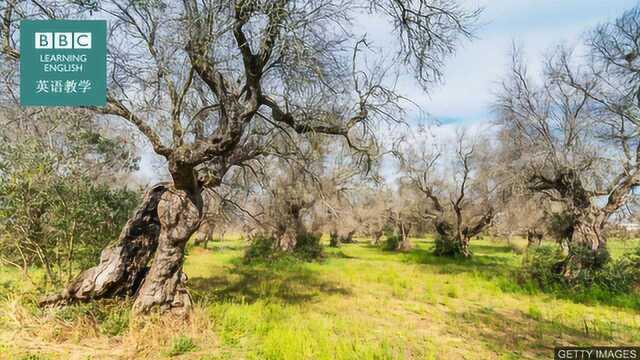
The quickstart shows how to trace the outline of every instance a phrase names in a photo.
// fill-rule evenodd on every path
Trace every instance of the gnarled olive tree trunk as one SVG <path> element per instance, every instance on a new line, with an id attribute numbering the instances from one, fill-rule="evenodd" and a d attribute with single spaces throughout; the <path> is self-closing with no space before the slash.
<path id="1" fill-rule="evenodd" d="M 294 250 L 299 236 L 306 236 L 308 232 L 302 218 L 302 211 L 312 206 L 314 201 L 305 201 L 297 199 L 285 200 L 284 210 L 282 216 L 278 221 L 277 227 L 274 236 L 276 239 L 276 249 L 283 252 L 290 252 Z"/>
<path id="2" fill-rule="evenodd" d="M 438 236 L 435 243 L 435 254 L 439 256 L 450 256 L 454 257 L 459 256 L 466 258 L 472 257 L 472 253 L 470 249 L 470 240 L 479 234 L 490 225 L 494 215 L 493 209 L 489 208 L 487 212 L 480 217 L 473 225 L 463 225 L 461 212 L 457 213 L 455 226 L 441 217 L 435 220 L 435 227 Z"/>
<path id="3" fill-rule="evenodd" d="M 437 235 L 435 243 L 435 255 L 440 256 L 446 256 L 455 257 L 459 256 L 467 258 L 472 255 L 469 246 L 469 239 L 464 238 L 461 231 L 455 231 L 454 227 L 447 221 L 443 219 L 439 219 L 435 221 L 435 227 Z"/>
<path id="4" fill-rule="evenodd" d="M 556 271 L 561 274 L 566 280 L 571 281 L 579 276 L 582 271 L 602 268 L 610 258 L 603 230 L 607 217 L 605 213 L 592 206 L 573 216 L 568 227 L 567 235 L 571 237 L 568 240 L 568 252 L 566 257 L 555 266 Z"/>
<path id="5" fill-rule="evenodd" d="M 606 251 L 606 240 L 603 234 L 603 228 L 606 221 L 605 216 L 597 211 L 586 211 L 586 212 L 577 216 L 572 228 L 572 233 L 571 242 L 575 244 L 581 244 L 595 252 Z"/>
<path id="6" fill-rule="evenodd" d="M 340 242 L 343 243 L 354 243 L 353 237 L 356 231 L 357 230 L 350 230 L 345 234 L 340 237 Z"/>
<path id="7" fill-rule="evenodd" d="M 157 212 L 161 226 L 161 230 L 158 237 L 158 247 L 150 269 L 138 292 L 133 308 L 137 312 L 146 312 L 157 305 L 161 311 L 172 310 L 183 311 L 191 308 L 191 299 L 186 288 L 186 275 L 182 272 L 185 246 L 190 237 L 198 227 L 201 218 L 202 200 L 183 190 L 171 188 L 164 192 L 158 205 Z"/>
<path id="8" fill-rule="evenodd" d="M 96 299 L 131 296 L 135 297 L 134 312 L 146 312 L 157 306 L 162 311 L 170 310 L 179 312 L 188 310 L 191 305 L 191 299 L 185 287 L 186 277 L 182 271 L 185 244 L 198 226 L 201 218 L 202 200 L 199 196 L 176 188 L 169 184 L 161 184 L 153 187 L 146 192 L 141 205 L 125 226 L 117 242 L 102 251 L 100 263 L 96 266 L 82 272 L 60 292 L 42 299 L 39 305 L 63 305 Z"/>

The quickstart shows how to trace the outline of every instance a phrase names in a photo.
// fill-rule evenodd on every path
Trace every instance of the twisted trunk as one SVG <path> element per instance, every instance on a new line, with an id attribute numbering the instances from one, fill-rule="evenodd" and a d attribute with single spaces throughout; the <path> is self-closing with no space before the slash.
<path id="1" fill-rule="evenodd" d="M 156 306 L 161 311 L 185 312 L 191 307 L 191 299 L 185 287 L 186 277 L 182 271 L 185 244 L 199 225 L 202 209 L 202 200 L 198 191 L 194 193 L 178 189 L 169 184 L 159 184 L 146 191 L 142 204 L 126 224 L 116 244 L 108 247 L 102 251 L 100 263 L 96 266 L 82 272 L 59 293 L 43 298 L 40 302 L 40 306 L 61 305 L 104 298 L 125 297 L 135 297 L 134 312 L 147 312 Z M 147 265 L 153 259 L 151 266 Z"/>
<path id="2" fill-rule="evenodd" d="M 340 242 L 343 243 L 354 243 L 353 236 L 354 235 L 356 231 L 355 230 L 351 230 L 343 236 L 340 236 Z"/>
<path id="3" fill-rule="evenodd" d="M 158 247 L 151 267 L 140 288 L 134 304 L 134 312 L 146 312 L 156 306 L 163 312 L 169 310 L 180 312 L 188 310 L 191 306 L 191 298 L 186 289 L 186 275 L 182 272 L 185 245 L 198 226 L 201 218 L 202 199 L 185 191 L 171 188 L 164 192 L 158 205 L 157 212 L 161 226 L 161 230 L 158 239 Z"/>
<path id="4" fill-rule="evenodd" d="M 493 209 L 489 208 L 487 212 L 480 217 L 474 225 L 464 225 L 460 215 L 458 215 L 455 226 L 441 217 L 435 220 L 435 226 L 438 237 L 436 240 L 435 254 L 441 256 L 460 256 L 466 258 L 472 257 L 472 253 L 470 249 L 470 239 L 479 234 L 490 225 L 494 215 Z"/>
<path id="5" fill-rule="evenodd" d="M 277 233 L 276 234 L 277 243 L 276 244 L 277 250 L 285 252 L 292 252 L 296 247 L 298 236 L 303 236 L 307 234 L 307 230 L 302 220 L 302 210 L 309 206 L 305 203 L 292 202 L 287 204 L 286 218 L 281 219 L 281 224 L 279 224 Z"/>
<path id="6" fill-rule="evenodd" d="M 161 225 L 157 213 L 157 208 L 162 196 L 167 189 L 166 185 L 157 185 L 146 192 L 142 203 L 136 212 L 129 220 L 123 229 L 117 243 L 104 249 L 101 254 L 100 263 L 96 266 L 82 272 L 59 293 L 44 298 L 40 301 L 40 305 L 64 305 L 76 302 L 102 298 L 132 296 L 136 293 L 148 270 L 147 265 L 157 248 Z"/>
<path id="7" fill-rule="evenodd" d="M 590 209 L 576 217 L 576 220 L 573 225 L 571 240 L 571 243 L 576 244 L 580 244 L 596 252 L 606 248 L 606 240 L 603 234 L 603 228 L 606 221 L 605 215 L 594 209 Z"/>
<path id="8" fill-rule="evenodd" d="M 577 278 L 582 271 L 589 270 L 599 269 L 603 267 L 609 259 L 609 255 L 606 243 L 606 239 L 603 233 L 603 228 L 607 220 L 606 214 L 598 210 L 594 207 L 590 207 L 587 211 L 577 215 L 570 227 L 570 232 L 571 236 L 568 245 L 568 253 L 566 257 L 556 265 L 556 271 L 560 273 L 569 282 Z"/>
<path id="9" fill-rule="evenodd" d="M 467 258 L 471 257 L 472 254 L 469 246 L 471 238 L 467 236 L 463 236 L 457 239 L 456 239 L 459 249 L 459 253 L 462 257 Z"/>
<path id="10" fill-rule="evenodd" d="M 279 251 L 288 252 L 293 251 L 296 245 L 297 241 L 298 232 L 295 228 L 291 226 L 286 228 L 282 233 L 277 236 L 277 241 L 276 246 Z"/>

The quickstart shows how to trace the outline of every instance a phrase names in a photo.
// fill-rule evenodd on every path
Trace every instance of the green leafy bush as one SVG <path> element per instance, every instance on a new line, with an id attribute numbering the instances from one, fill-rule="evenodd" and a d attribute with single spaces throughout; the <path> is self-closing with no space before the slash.
<path id="1" fill-rule="evenodd" d="M 461 245 L 453 238 L 449 236 L 438 235 L 435 236 L 434 243 L 434 253 L 436 256 L 453 257 L 463 257 L 462 252 Z"/>
<path id="2" fill-rule="evenodd" d="M 634 251 L 628 253 L 617 259 L 609 261 L 595 276 L 594 281 L 598 286 L 611 292 L 622 293 L 629 292 L 640 284 L 640 247 Z"/>
<path id="3" fill-rule="evenodd" d="M 86 176 L 70 174 L 62 170 L 53 153 L 37 153 L 38 148 L 27 143 L 10 147 L 2 147 L 0 154 L 0 260 L 26 271 L 32 266 L 43 267 L 46 281 L 58 283 L 70 278 L 80 268 L 95 264 L 99 259 L 100 251 L 110 242 L 116 238 L 138 201 L 137 193 L 123 189 L 113 189 L 103 184 L 96 184 Z"/>
<path id="4" fill-rule="evenodd" d="M 401 242 L 401 236 L 392 234 L 388 236 L 387 235 L 385 240 L 382 245 L 383 250 L 388 251 L 393 251 L 397 250 Z"/>
<path id="5" fill-rule="evenodd" d="M 558 241 L 568 241 L 572 236 L 573 230 L 573 226 L 575 223 L 575 216 L 569 212 L 557 212 L 549 215 L 547 223 L 547 230 L 550 235 Z"/>
<path id="6" fill-rule="evenodd" d="M 257 234 L 251 241 L 249 245 L 245 251 L 244 258 L 245 263 L 251 262 L 255 260 L 265 260 L 267 261 L 272 260 L 279 255 L 276 249 L 276 239 L 270 236 L 263 234 Z"/>
<path id="7" fill-rule="evenodd" d="M 554 268 L 562 261 L 563 257 L 560 249 L 556 246 L 542 245 L 528 250 L 523 260 L 523 264 L 519 273 L 519 281 L 522 283 L 529 281 L 536 283 L 542 289 L 553 287 L 562 282 L 562 276 Z"/>
<path id="8" fill-rule="evenodd" d="M 568 257 L 564 255 L 559 247 L 546 245 L 530 249 L 524 259 L 522 268 L 519 274 L 519 283 L 532 282 L 544 290 L 571 289 L 575 291 L 583 291 L 594 287 L 602 291 L 621 294 L 631 292 L 640 282 L 640 248 L 617 259 L 609 259 L 606 252 L 593 253 L 590 249 L 579 246 L 573 247 L 570 251 Z M 562 265 L 569 266 L 568 271 L 575 276 L 569 278 L 562 275 L 560 269 Z M 579 269 L 577 264 L 583 264 Z"/>
<path id="9" fill-rule="evenodd" d="M 263 261 L 270 261 L 278 259 L 284 256 L 291 256 L 306 261 L 312 261 L 320 259 L 324 257 L 324 252 L 323 247 L 320 241 L 320 236 L 309 234 L 299 235 L 296 240 L 296 244 L 292 252 L 288 253 L 277 249 L 277 239 L 271 236 L 262 234 L 255 237 L 251 242 L 245 252 L 244 261 L 248 263 L 256 260 Z"/>
<path id="10" fill-rule="evenodd" d="M 311 234 L 297 236 L 297 240 L 293 255 L 303 260 L 310 261 L 316 260 L 321 258 L 324 256 L 323 247 L 320 241 L 320 236 L 315 235 Z"/>

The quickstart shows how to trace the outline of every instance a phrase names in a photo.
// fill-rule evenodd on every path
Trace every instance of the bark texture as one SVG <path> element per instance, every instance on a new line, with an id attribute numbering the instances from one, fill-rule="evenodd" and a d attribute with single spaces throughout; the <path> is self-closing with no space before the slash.
<path id="1" fill-rule="evenodd" d="M 185 191 L 171 188 L 164 192 L 158 206 L 157 212 L 161 225 L 156 254 L 148 274 L 141 286 L 134 305 L 134 312 L 146 312 L 157 306 L 163 312 L 169 310 L 176 312 L 183 312 L 188 310 L 192 304 L 191 298 L 186 288 L 186 276 L 182 271 L 184 256 L 184 248 L 191 235 L 195 232 L 199 225 L 201 217 L 201 199 L 194 198 L 192 194 Z"/>
<path id="2" fill-rule="evenodd" d="M 490 225 L 494 215 L 493 209 L 489 207 L 488 211 L 472 224 L 463 224 L 461 212 L 457 212 L 455 225 L 442 218 L 436 219 L 435 224 L 436 231 L 438 236 L 436 242 L 435 254 L 439 256 L 450 256 L 454 257 L 459 256 L 466 258 L 472 257 L 472 253 L 470 249 L 470 240 L 475 236 L 481 233 L 484 229 Z"/>
<path id="3" fill-rule="evenodd" d="M 603 228 L 607 218 L 602 214 L 596 211 L 591 212 L 585 211 L 574 218 L 574 221 L 570 225 L 567 257 L 556 265 L 556 271 L 561 274 L 566 280 L 570 282 L 577 278 L 583 270 L 601 269 L 610 258 L 606 243 L 606 239 L 603 234 Z"/>
<path id="4" fill-rule="evenodd" d="M 99 264 L 82 272 L 60 292 L 43 298 L 40 302 L 41 306 L 63 305 L 104 298 L 135 296 L 134 311 L 145 312 L 158 305 L 161 310 L 187 310 L 191 304 L 191 300 L 184 286 L 186 278 L 182 271 L 184 247 L 189 238 L 198 227 L 201 213 L 201 205 L 198 199 L 181 190 L 177 190 L 168 184 L 160 184 L 149 189 L 145 194 L 141 205 L 125 226 L 117 242 L 103 250 Z M 153 258 L 152 265 L 148 265 Z"/>
<path id="5" fill-rule="evenodd" d="M 340 237 L 340 242 L 343 243 L 354 243 L 353 237 L 356 231 L 354 230 L 350 230 L 345 234 Z"/>
<path id="6" fill-rule="evenodd" d="M 276 245 L 277 250 L 284 252 L 291 252 L 295 249 L 297 242 L 298 236 L 304 236 L 308 234 L 306 227 L 302 219 L 302 211 L 312 206 L 314 202 L 308 202 L 298 199 L 286 199 L 284 209 L 282 216 L 279 220 L 277 226 L 274 236 L 277 240 Z"/>
<path id="7" fill-rule="evenodd" d="M 163 193 L 167 190 L 167 185 L 157 185 L 147 191 L 144 196 L 142 203 L 136 212 L 129 220 L 123 229 L 117 243 L 104 249 L 101 254 L 100 263 L 96 266 L 84 271 L 73 280 L 59 293 L 45 297 L 40 301 L 40 305 L 63 305 L 86 300 L 123 296 L 134 296 L 148 271 L 147 265 L 157 248 L 161 225 L 157 213 L 157 208 Z"/>

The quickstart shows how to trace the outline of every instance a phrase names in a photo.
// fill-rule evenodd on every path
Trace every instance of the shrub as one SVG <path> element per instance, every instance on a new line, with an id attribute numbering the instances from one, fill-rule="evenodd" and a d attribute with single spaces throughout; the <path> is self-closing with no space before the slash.
<path id="1" fill-rule="evenodd" d="M 640 248 L 626 254 L 619 258 L 609 261 L 601 270 L 597 272 L 594 278 L 594 283 L 610 292 L 621 293 L 629 292 L 637 286 L 640 282 Z"/>
<path id="2" fill-rule="evenodd" d="M 575 246 L 570 250 L 569 257 L 572 261 L 567 261 L 567 257 L 563 256 L 561 249 L 556 246 L 545 246 L 529 249 L 524 259 L 519 278 L 519 283 L 533 282 L 543 290 L 568 289 L 579 291 L 589 290 L 595 288 L 605 292 L 621 294 L 631 292 L 640 282 L 640 248 L 617 259 L 608 260 L 608 254 L 604 252 L 594 254 L 591 250 L 582 246 Z M 558 268 L 564 264 L 570 265 L 569 271 L 575 275 L 570 278 L 563 277 Z M 583 264 L 579 269 L 578 264 Z"/>
<path id="3" fill-rule="evenodd" d="M 294 250 L 294 255 L 297 257 L 307 261 L 310 261 L 322 258 L 324 255 L 323 251 L 323 247 L 320 241 L 320 236 L 315 235 L 311 234 L 305 234 L 297 237 L 297 241 Z"/>
<path id="4" fill-rule="evenodd" d="M 461 257 L 462 255 L 460 244 L 457 243 L 456 240 L 449 236 L 444 236 L 437 234 L 434 240 L 434 253 L 436 256 L 455 257 Z"/>
<path id="5" fill-rule="evenodd" d="M 18 144 L 0 144 L 0 261 L 20 267 L 25 272 L 32 266 L 42 267 L 46 275 L 45 280 L 57 283 L 72 277 L 74 271 L 88 266 L 96 262 L 103 247 L 116 238 L 138 200 L 137 193 L 95 184 L 88 175 L 77 173 L 72 164 L 59 164 L 59 157 L 54 153 L 44 151 L 31 140 Z"/>
<path id="6" fill-rule="evenodd" d="M 569 212 L 560 212 L 549 215 L 547 222 L 547 230 L 549 234 L 560 243 L 567 244 L 569 240 L 572 236 L 573 231 L 573 227 L 575 223 L 575 219 L 574 215 Z"/>
<path id="7" fill-rule="evenodd" d="M 390 236 L 386 236 L 386 240 L 383 243 L 383 250 L 388 251 L 393 251 L 397 250 L 401 242 L 401 237 L 398 235 L 388 235 Z"/>
<path id="8" fill-rule="evenodd" d="M 254 237 L 246 251 L 244 257 L 245 262 L 251 262 L 255 260 L 266 261 L 272 261 L 282 257 L 290 255 L 296 258 L 306 261 L 313 261 L 324 257 L 323 247 L 320 241 L 320 236 L 310 234 L 298 235 L 294 249 L 290 254 L 279 250 L 276 245 L 278 241 L 272 236 L 261 234 Z"/>
<path id="9" fill-rule="evenodd" d="M 523 264 L 519 274 L 519 282 L 523 283 L 530 280 L 536 283 L 541 289 L 547 289 L 556 285 L 562 281 L 562 277 L 558 272 L 554 271 L 556 265 L 563 259 L 561 251 L 557 246 L 543 245 L 528 250 L 523 260 Z"/>
<path id="10" fill-rule="evenodd" d="M 276 240 L 274 238 L 264 234 L 257 234 L 251 241 L 249 245 L 245 251 L 244 258 L 245 262 L 251 262 L 254 260 L 271 260 L 278 255 L 275 249 Z"/>

